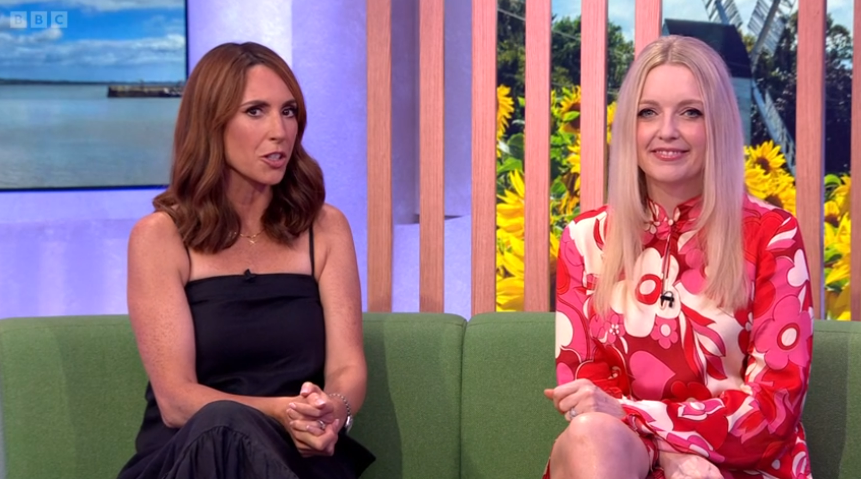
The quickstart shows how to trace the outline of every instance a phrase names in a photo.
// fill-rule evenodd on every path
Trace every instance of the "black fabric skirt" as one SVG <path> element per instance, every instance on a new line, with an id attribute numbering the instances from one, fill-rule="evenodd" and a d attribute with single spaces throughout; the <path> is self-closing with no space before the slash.
<path id="1" fill-rule="evenodd" d="M 280 423 L 257 410 L 233 401 L 217 401 L 204 406 L 158 450 L 134 456 L 118 475 L 119 479 L 355 479 L 375 460 L 374 456 L 360 444 L 342 432 L 339 436 L 334 456 L 302 458 L 289 434 Z"/>

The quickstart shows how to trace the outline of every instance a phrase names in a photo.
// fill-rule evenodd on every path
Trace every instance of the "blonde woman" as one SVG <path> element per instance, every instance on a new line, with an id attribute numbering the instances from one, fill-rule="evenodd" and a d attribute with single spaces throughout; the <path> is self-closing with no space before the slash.
<path id="1" fill-rule="evenodd" d="M 615 118 L 610 160 L 609 205 L 582 214 L 568 225 L 561 239 L 558 266 L 556 356 L 558 386 L 544 392 L 570 423 L 554 444 L 546 476 L 555 479 L 604 478 L 811 478 L 805 434 L 800 421 L 808 384 L 812 340 L 812 309 L 808 267 L 798 224 L 792 214 L 747 196 L 744 184 L 743 137 L 739 112 L 726 66 L 716 52 L 697 39 L 667 35 L 648 46 L 634 62 L 622 86 Z"/>

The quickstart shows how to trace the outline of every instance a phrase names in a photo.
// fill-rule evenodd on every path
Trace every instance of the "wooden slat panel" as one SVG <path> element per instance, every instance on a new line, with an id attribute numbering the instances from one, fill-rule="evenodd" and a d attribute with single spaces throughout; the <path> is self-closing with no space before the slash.
<path id="1" fill-rule="evenodd" d="M 581 23 L 582 27 L 581 63 L 584 67 L 581 71 L 581 183 L 580 196 L 581 212 L 599 207 L 605 202 L 606 141 L 607 41 L 608 0 L 592 0 L 583 4 Z"/>
<path id="2" fill-rule="evenodd" d="M 419 60 L 420 124 L 419 142 L 420 150 L 420 296 L 419 306 L 421 312 L 442 312 L 444 308 L 444 114 L 444 0 L 420 0 L 419 31 L 420 56 Z"/>
<path id="3" fill-rule="evenodd" d="M 374 312 L 389 312 L 392 308 L 392 262 L 393 240 L 392 195 L 392 93 L 391 0 L 367 0 L 367 15 L 368 135 L 367 142 L 368 184 L 368 310 Z"/>
<path id="4" fill-rule="evenodd" d="M 656 39 L 661 35 L 662 9 L 662 0 L 636 0 L 635 9 L 635 55 L 639 55 L 639 52 L 647 45 Z"/>
<path id="5" fill-rule="evenodd" d="M 549 191 L 550 101 L 551 6 L 550 0 L 531 0 L 526 7 L 525 95 L 526 99 L 525 124 L 525 206 L 524 311 L 549 311 L 549 213 L 550 195 Z"/>
<path id="6" fill-rule="evenodd" d="M 799 4 L 798 21 L 798 58 L 796 136 L 797 152 L 796 157 L 797 213 L 810 269 L 813 294 L 814 316 L 819 319 L 824 317 L 823 299 L 824 295 L 823 269 L 824 179 L 824 69 L 826 0 L 805 0 Z"/>
<path id="7" fill-rule="evenodd" d="M 472 239 L 471 243 L 472 271 L 471 283 L 472 293 L 472 315 L 494 311 L 496 302 L 496 232 L 496 156 L 495 116 L 496 112 L 496 58 L 497 0 L 472 0 L 472 200 Z"/>
<path id="8" fill-rule="evenodd" d="M 852 93 L 852 127 L 851 177 L 856 180 L 851 189 L 851 205 L 855 206 L 853 213 L 855 218 L 851 233 L 850 247 L 853 252 L 850 264 L 851 310 L 851 320 L 856 321 L 861 321 L 861 74 L 857 74 L 853 76 Z M 853 72 L 861 72 L 861 0 L 854 0 L 854 34 L 853 45 Z"/>

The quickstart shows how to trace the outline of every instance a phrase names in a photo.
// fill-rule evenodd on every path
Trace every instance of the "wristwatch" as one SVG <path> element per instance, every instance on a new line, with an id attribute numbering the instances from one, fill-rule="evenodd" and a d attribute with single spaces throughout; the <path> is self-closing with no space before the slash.
<path id="1" fill-rule="evenodd" d="M 328 393 L 329 396 L 334 396 L 340 398 L 343 402 L 345 406 L 346 412 L 346 416 L 343 429 L 344 428 L 345 432 L 349 433 L 353 425 L 353 417 L 351 411 L 351 407 L 347 398 L 343 395 L 339 393 Z"/>
<path id="2" fill-rule="evenodd" d="M 344 426 L 345 432 L 349 433 L 353 425 L 353 417 L 350 413 L 348 408 L 347 416 L 346 414 L 345 422 Z"/>

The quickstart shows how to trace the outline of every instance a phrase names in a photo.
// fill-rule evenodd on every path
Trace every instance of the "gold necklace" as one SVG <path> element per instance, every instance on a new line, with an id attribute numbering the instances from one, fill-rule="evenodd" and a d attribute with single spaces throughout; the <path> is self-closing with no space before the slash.
<path id="1" fill-rule="evenodd" d="M 250 244 L 254 245 L 257 241 L 257 237 L 262 234 L 265 230 L 263 230 L 251 235 L 246 235 L 241 233 L 238 233 L 239 236 L 248 240 Z"/>

